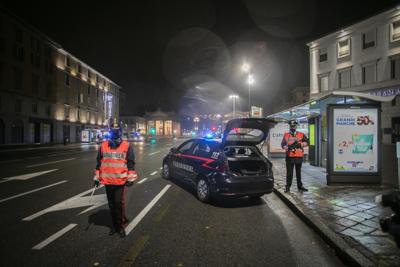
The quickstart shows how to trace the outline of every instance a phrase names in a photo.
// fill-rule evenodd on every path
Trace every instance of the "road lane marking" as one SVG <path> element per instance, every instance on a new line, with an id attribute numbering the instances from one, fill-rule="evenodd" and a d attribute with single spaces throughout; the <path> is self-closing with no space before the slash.
<path id="1" fill-rule="evenodd" d="M 0 183 L 2 183 L 14 180 L 26 180 L 39 176 L 43 175 L 50 172 L 56 171 L 59 169 L 53 169 L 51 170 L 44 171 L 40 172 L 37 172 L 21 175 L 11 177 L 3 178 L 0 181 Z"/>
<path id="2" fill-rule="evenodd" d="M 31 248 L 35 250 L 40 250 L 63 235 L 78 225 L 76 224 L 69 224 L 69 225 L 65 227 L 51 236 L 40 243 L 33 247 Z"/>
<path id="3" fill-rule="evenodd" d="M 67 161 L 75 160 L 77 158 L 68 158 L 70 159 L 65 159 L 61 160 L 48 162 L 39 164 L 29 165 L 25 167 L 29 168 L 39 166 L 51 164 L 62 162 Z"/>
<path id="4" fill-rule="evenodd" d="M 22 193 L 16 195 L 3 199 L 0 200 L 0 203 L 13 199 L 29 194 L 45 189 L 51 187 L 67 182 L 67 180 L 65 180 L 55 183 L 39 188 Z"/>
<path id="5" fill-rule="evenodd" d="M 137 257 L 140 253 L 144 247 L 149 238 L 149 235 L 144 235 L 146 236 L 142 236 L 136 241 L 135 241 L 133 246 L 129 249 L 128 253 L 124 256 L 123 260 L 119 263 L 117 267 L 128 267 L 132 266 Z"/>
<path id="6" fill-rule="evenodd" d="M 158 168 L 161 170 L 162 170 L 163 167 Z"/>
<path id="7" fill-rule="evenodd" d="M 134 218 L 129 225 L 126 226 L 125 231 L 127 235 L 131 232 L 144 217 L 151 209 L 157 202 L 167 191 L 171 186 L 170 184 L 169 184 L 165 186 L 151 202 Z"/>
<path id="8" fill-rule="evenodd" d="M 50 212 L 55 211 L 67 209 L 83 207 L 84 206 L 94 206 L 98 207 L 107 203 L 105 196 L 105 194 L 101 195 L 94 195 L 91 201 L 89 196 L 82 198 L 80 197 L 87 194 L 92 193 L 93 187 L 72 197 L 68 199 L 58 203 L 38 212 L 22 219 L 24 221 L 30 221 L 38 217 Z M 105 185 L 99 185 L 98 189 L 102 188 Z M 89 207 L 87 210 L 81 212 L 80 214 L 89 211 Z"/>
<path id="9" fill-rule="evenodd" d="M 157 151 L 153 152 L 148 154 L 150 156 L 160 153 L 162 151 Z"/>
<path id="10" fill-rule="evenodd" d="M 157 171 L 155 171 L 150 174 L 152 176 L 153 176 L 157 174 Z"/>
<path id="11" fill-rule="evenodd" d="M 138 180 L 138 184 L 140 184 L 147 180 L 149 178 L 144 178 L 139 181 Z"/>

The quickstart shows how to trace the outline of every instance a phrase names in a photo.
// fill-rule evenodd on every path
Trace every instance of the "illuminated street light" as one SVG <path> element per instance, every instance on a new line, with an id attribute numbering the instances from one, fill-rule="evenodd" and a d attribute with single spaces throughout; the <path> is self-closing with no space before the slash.
<path id="1" fill-rule="evenodd" d="M 231 95 L 229 97 L 232 99 L 233 103 L 233 118 L 237 117 L 236 116 L 236 99 L 240 97 L 237 95 Z"/>
<path id="2" fill-rule="evenodd" d="M 248 73 L 250 70 L 250 65 L 249 64 L 245 62 L 246 63 L 243 63 L 241 67 L 243 72 Z"/>

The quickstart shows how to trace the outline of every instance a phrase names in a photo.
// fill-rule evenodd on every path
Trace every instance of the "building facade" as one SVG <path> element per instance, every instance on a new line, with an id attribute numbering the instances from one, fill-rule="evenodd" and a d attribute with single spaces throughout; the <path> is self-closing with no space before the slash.
<path id="1" fill-rule="evenodd" d="M 71 142 L 81 142 L 81 131 L 85 129 L 93 130 L 103 128 L 110 117 L 119 117 L 119 93 L 120 87 L 108 78 L 74 56 L 48 37 L 6 10 L 0 8 L 0 144 L 62 143 L 65 139 Z"/>
<path id="2" fill-rule="evenodd" d="M 147 134 L 146 119 L 143 117 L 136 116 L 120 115 L 120 120 L 123 126 L 125 134 L 126 133 L 138 132 L 142 134 Z"/>
<path id="3" fill-rule="evenodd" d="M 343 91 L 358 92 L 378 96 L 396 96 L 391 102 L 384 102 L 380 104 L 381 109 L 382 147 L 383 182 L 390 181 L 390 177 L 397 177 L 397 167 L 395 163 L 395 142 L 400 140 L 400 8 L 394 8 L 318 39 L 308 44 L 310 56 L 310 99 L 318 99 L 329 93 Z"/>
<path id="4" fill-rule="evenodd" d="M 163 136 L 181 136 L 181 125 L 177 116 L 174 112 L 164 112 L 160 110 L 157 110 L 153 112 L 146 112 L 144 116 L 146 120 L 147 131 L 146 131 L 148 135 Z"/>

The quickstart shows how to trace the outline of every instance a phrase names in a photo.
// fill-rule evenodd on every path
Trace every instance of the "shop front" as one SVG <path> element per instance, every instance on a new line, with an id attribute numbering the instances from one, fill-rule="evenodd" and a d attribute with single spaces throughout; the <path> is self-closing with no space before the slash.
<path id="1" fill-rule="evenodd" d="M 305 133 L 309 136 L 308 160 L 311 165 L 327 168 L 327 183 L 381 183 L 381 174 L 382 170 L 381 157 L 382 129 L 380 119 L 380 107 L 382 102 L 391 102 L 394 97 L 382 97 L 364 93 L 340 91 L 334 91 L 321 98 L 309 101 L 303 104 L 267 117 L 282 123 L 294 118 L 301 123 L 306 124 L 308 129 Z M 277 144 L 270 144 L 270 148 L 274 148 Z"/>

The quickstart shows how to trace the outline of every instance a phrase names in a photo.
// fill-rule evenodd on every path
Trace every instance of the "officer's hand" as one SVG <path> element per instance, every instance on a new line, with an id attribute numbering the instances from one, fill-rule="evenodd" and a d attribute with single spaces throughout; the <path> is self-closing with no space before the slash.
<path id="1" fill-rule="evenodd" d="M 127 181 L 125 185 L 128 187 L 130 187 L 135 183 L 132 181 Z"/>
<path id="2" fill-rule="evenodd" d="M 94 184 L 94 185 L 96 188 L 100 186 L 100 182 L 98 178 L 95 176 L 93 180 Z"/>

